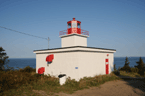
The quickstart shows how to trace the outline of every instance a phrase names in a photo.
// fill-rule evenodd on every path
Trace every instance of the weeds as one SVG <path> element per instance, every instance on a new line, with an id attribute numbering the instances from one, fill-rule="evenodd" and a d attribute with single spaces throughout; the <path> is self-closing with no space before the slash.
<path id="1" fill-rule="evenodd" d="M 99 85 L 109 81 L 116 80 L 120 79 L 120 78 L 116 76 L 113 72 L 110 74 L 106 75 L 102 75 L 91 77 L 85 77 L 80 79 L 79 82 L 75 81 L 75 80 L 70 78 L 70 77 L 66 79 L 66 81 L 64 85 L 60 86 L 59 82 L 59 78 L 52 77 L 48 74 L 49 75 L 43 75 L 45 74 L 40 75 L 35 73 L 36 71 L 37 70 L 32 68 L 28 66 L 23 69 L 21 69 L 13 71 L 8 71 L 6 72 L 0 71 L 1 76 L 0 79 L 0 95 L 5 95 L 9 96 L 14 95 L 21 95 L 25 93 L 27 95 L 36 95 L 36 93 L 31 90 L 43 90 L 48 94 L 50 93 L 48 92 L 53 92 L 57 93 L 61 91 L 66 93 L 70 93 L 71 94 L 77 90 L 81 90 L 85 88 L 88 88 L 94 86 L 99 86 Z M 133 69 L 132 67 L 130 74 L 125 72 L 126 71 L 120 71 L 120 74 L 123 75 L 130 75 L 135 76 L 139 74 L 133 72 L 137 72 L 137 69 L 135 68 Z"/>

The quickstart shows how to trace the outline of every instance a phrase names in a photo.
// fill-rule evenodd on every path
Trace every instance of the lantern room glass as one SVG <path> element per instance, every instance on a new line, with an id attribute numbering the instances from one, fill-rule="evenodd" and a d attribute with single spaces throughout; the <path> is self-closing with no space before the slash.
<path id="1" fill-rule="evenodd" d="M 69 23 L 68 26 L 68 28 L 71 28 L 71 23 Z"/>
<path id="2" fill-rule="evenodd" d="M 72 28 L 77 28 L 77 23 L 72 23 Z"/>
<path id="3" fill-rule="evenodd" d="M 80 28 L 80 23 L 77 23 L 77 28 Z"/>

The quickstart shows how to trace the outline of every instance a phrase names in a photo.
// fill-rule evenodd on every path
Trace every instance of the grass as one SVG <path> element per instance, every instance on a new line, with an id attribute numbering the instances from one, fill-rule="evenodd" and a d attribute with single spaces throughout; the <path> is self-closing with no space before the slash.
<path id="1" fill-rule="evenodd" d="M 91 87 L 96 86 L 96 87 L 106 82 L 114 80 L 120 80 L 120 78 L 116 76 L 113 72 L 111 74 L 105 75 L 101 75 L 93 77 L 85 77 L 79 80 L 81 81 L 77 82 L 77 81 L 70 79 L 72 78 L 67 78 L 66 82 L 65 84 L 61 86 L 59 83 L 59 78 L 56 78 L 49 75 L 40 75 L 35 73 L 36 71 L 36 69 L 30 68 L 28 65 L 26 68 L 13 71 L 4 72 L 0 72 L 1 75 L 0 80 L 0 96 L 23 96 L 21 95 L 30 96 L 36 96 L 44 94 L 51 95 L 55 93 L 63 92 L 66 93 L 71 94 L 78 90 L 80 90 Z M 127 73 L 123 71 L 120 71 L 120 74 L 124 76 L 129 76 L 131 77 L 140 76 L 139 74 L 135 73 Z"/>
<path id="2" fill-rule="evenodd" d="M 137 73 L 131 72 L 120 71 L 120 75 L 124 76 L 135 77 L 143 77 L 145 76 L 141 76 L 141 75 Z"/>

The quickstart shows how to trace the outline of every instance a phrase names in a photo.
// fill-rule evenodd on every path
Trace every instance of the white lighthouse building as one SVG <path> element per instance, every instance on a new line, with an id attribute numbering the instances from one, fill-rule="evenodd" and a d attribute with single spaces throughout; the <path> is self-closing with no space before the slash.
<path id="1" fill-rule="evenodd" d="M 71 77 L 71 79 L 75 79 L 77 81 L 84 77 L 94 77 L 95 75 L 99 75 L 110 74 L 113 70 L 114 56 L 114 52 L 116 52 L 116 50 L 112 49 L 97 48 L 91 47 L 87 47 L 87 39 L 89 36 L 89 32 L 81 29 L 81 22 L 74 19 L 73 17 L 73 20 L 67 22 L 67 30 L 66 32 L 62 31 L 61 30 L 59 36 L 61 39 L 61 48 L 48 49 L 40 50 L 34 50 L 34 53 L 36 53 L 36 73 L 38 73 L 38 69 L 42 67 L 45 69 L 44 72 L 44 74 L 48 75 L 49 74 L 52 76 L 58 77 L 61 74 L 66 74 L 66 77 Z"/>

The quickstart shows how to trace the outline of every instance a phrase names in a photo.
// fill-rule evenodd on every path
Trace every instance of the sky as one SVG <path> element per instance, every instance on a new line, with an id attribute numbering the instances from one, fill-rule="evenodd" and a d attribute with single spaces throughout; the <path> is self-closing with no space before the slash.
<path id="1" fill-rule="evenodd" d="M 145 0 L 0 0 L 0 26 L 12 29 L 21 32 L 45 38 L 50 38 L 49 44 L 49 48 L 61 48 L 61 39 L 59 36 L 59 32 L 67 29 L 67 21 L 71 21 L 74 16 L 78 21 L 81 21 L 81 28 L 85 30 L 89 31 L 89 37 L 87 40 L 87 46 L 92 47 L 112 49 L 116 49 L 116 53 L 114 53 L 114 57 L 126 57 L 124 56 L 133 57 L 145 57 Z M 36 58 L 36 54 L 32 52 L 35 50 L 48 49 L 48 40 L 43 39 L 30 36 L 11 31 L 0 27 L 0 47 L 2 47 L 10 58 Z"/>

